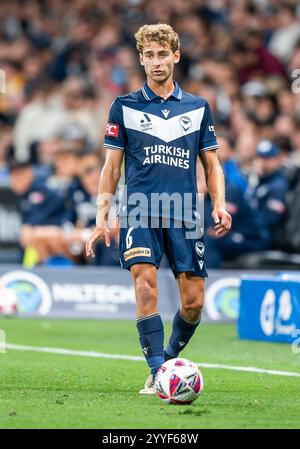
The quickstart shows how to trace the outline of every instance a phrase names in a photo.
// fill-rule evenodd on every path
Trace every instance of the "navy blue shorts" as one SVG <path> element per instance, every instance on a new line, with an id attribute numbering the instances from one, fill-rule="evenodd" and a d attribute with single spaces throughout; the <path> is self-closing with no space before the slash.
<path id="1" fill-rule="evenodd" d="M 149 263 L 159 267 L 164 251 L 168 258 L 170 266 L 175 276 L 180 272 L 192 272 L 196 276 L 203 277 L 207 277 L 204 256 L 205 258 L 205 248 L 203 238 L 196 235 L 183 223 L 175 222 L 170 220 L 170 227 L 156 226 L 162 223 L 162 219 L 145 218 L 143 222 L 148 224 L 147 227 L 138 226 L 140 227 L 121 226 L 120 233 L 120 261 L 122 268 L 130 270 L 131 266 L 138 263 Z M 186 238 L 189 234 L 192 238 Z"/>

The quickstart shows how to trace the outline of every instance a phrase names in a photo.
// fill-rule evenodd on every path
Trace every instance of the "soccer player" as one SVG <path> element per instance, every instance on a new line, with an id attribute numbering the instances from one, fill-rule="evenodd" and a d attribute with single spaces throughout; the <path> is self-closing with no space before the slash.
<path id="1" fill-rule="evenodd" d="M 199 156 L 205 171 L 207 186 L 213 205 L 212 215 L 216 234 L 221 237 L 231 229 L 231 217 L 225 209 L 224 177 L 216 154 L 217 144 L 208 103 L 204 98 L 184 92 L 173 78 L 174 65 L 180 60 L 180 43 L 177 33 L 167 24 L 143 25 L 135 35 L 141 64 L 145 69 L 147 81 L 140 90 L 116 98 L 111 107 L 105 137 L 106 161 L 101 173 L 99 185 L 99 202 L 96 220 L 96 227 L 86 245 L 87 255 L 94 256 L 93 245 L 98 239 L 104 238 L 106 245 L 110 245 L 110 231 L 107 222 L 107 206 L 106 193 L 115 193 L 121 172 L 121 165 L 125 154 L 125 179 L 128 200 L 121 209 L 120 222 L 120 261 L 123 268 L 131 271 L 135 288 L 137 325 L 140 343 L 151 373 L 140 394 L 155 394 L 154 383 L 158 368 L 168 359 L 177 357 L 186 346 L 199 325 L 204 301 L 204 289 L 206 273 L 204 260 L 205 248 L 201 234 L 189 233 L 195 223 L 192 218 L 198 217 L 195 200 L 192 204 L 192 213 L 180 216 L 175 206 L 152 208 L 153 194 L 178 194 L 183 198 L 186 193 L 192 194 L 193 198 L 197 196 L 196 164 Z M 157 272 L 164 249 L 168 257 L 171 268 L 177 281 L 180 295 L 180 306 L 174 318 L 170 340 L 164 351 L 164 326 L 158 310 Z M 140 201 L 140 225 L 133 225 L 126 221 L 136 206 L 128 199 L 136 194 Z M 167 227 L 164 220 L 170 218 Z M 146 197 L 148 203 L 142 200 Z"/>

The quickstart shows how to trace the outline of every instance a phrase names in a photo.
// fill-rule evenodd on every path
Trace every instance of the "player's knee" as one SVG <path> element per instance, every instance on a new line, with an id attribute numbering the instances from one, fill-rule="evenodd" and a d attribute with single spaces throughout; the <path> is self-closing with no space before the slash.
<path id="1" fill-rule="evenodd" d="M 181 313 L 183 317 L 187 320 L 191 322 L 196 322 L 200 320 L 202 315 L 203 305 L 198 302 L 194 301 L 193 302 L 189 302 L 184 305 L 181 306 Z"/>
<path id="2" fill-rule="evenodd" d="M 181 308 L 184 315 L 189 317 L 192 321 L 195 321 L 201 317 L 201 315 L 204 303 L 204 296 L 202 292 L 198 292 L 200 293 L 190 293 L 186 295 L 182 298 L 182 301 Z"/>
<path id="3" fill-rule="evenodd" d="M 183 309 L 190 311 L 196 310 L 194 311 L 201 310 L 202 310 L 203 306 L 203 301 L 196 297 L 195 298 L 191 297 L 189 299 L 185 301 L 182 305 Z"/>

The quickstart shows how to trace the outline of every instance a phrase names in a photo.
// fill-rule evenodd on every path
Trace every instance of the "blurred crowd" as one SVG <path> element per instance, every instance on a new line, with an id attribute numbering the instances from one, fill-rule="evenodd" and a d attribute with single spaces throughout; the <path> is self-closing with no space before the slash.
<path id="1" fill-rule="evenodd" d="M 0 3 L 0 71 L 5 74 L 5 91 L 0 92 L 0 185 L 9 185 L 20 199 L 23 223 L 20 244 L 25 251 L 24 258 L 34 263 L 43 263 L 58 256 L 75 264 L 118 264 L 117 244 L 118 232 L 113 235 L 113 243 L 107 251 L 99 243 L 95 262 L 86 260 L 83 249 L 84 243 L 94 223 L 99 172 L 105 156 L 102 144 L 109 106 L 116 96 L 140 88 L 145 79 L 135 47 L 134 34 L 140 26 L 146 23 L 166 22 L 172 25 L 181 38 L 181 62 L 176 66 L 175 77 L 185 91 L 208 98 L 220 146 L 219 153 L 226 177 L 228 207 L 234 218 L 232 235 L 223 240 L 215 239 L 210 231 L 210 217 L 207 218 L 207 243 L 211 256 L 208 261 L 209 267 L 219 267 L 224 260 L 251 251 L 280 247 L 284 238 L 278 238 L 278 230 L 288 221 L 286 213 L 293 212 L 293 193 L 298 189 L 300 161 L 300 6 L 296 0 L 52 0 L 12 0 Z M 287 240 L 284 249 L 299 252 L 297 241 L 293 247 Z M 199 189 L 204 190 L 199 166 Z"/>

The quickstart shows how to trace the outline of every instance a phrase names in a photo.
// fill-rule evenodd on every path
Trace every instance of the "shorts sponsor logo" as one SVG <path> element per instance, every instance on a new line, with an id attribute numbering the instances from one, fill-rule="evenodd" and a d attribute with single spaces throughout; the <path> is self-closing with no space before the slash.
<path id="1" fill-rule="evenodd" d="M 133 248 L 125 252 L 124 253 L 124 260 L 127 261 L 135 257 L 151 257 L 151 250 L 150 248 L 140 247 L 136 247 L 138 248 Z"/>
<path id="2" fill-rule="evenodd" d="M 111 123 L 107 123 L 106 128 L 106 130 L 105 135 L 107 136 L 114 137 L 118 137 L 119 131 L 119 125 Z"/>

